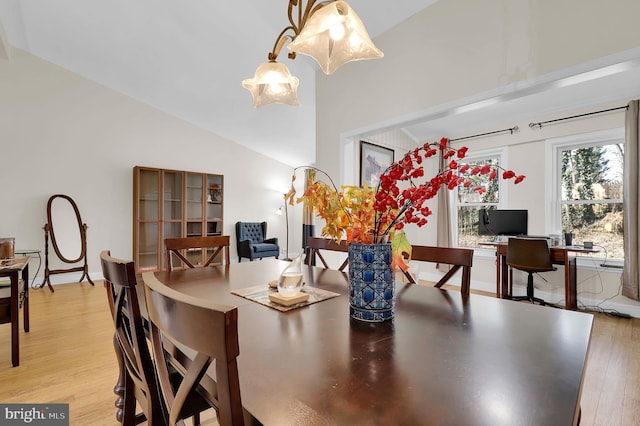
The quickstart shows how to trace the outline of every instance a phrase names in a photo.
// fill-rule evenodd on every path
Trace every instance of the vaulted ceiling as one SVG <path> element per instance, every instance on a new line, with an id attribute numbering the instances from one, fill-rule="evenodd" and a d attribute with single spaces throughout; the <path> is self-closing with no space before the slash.
<path id="1" fill-rule="evenodd" d="M 4 26 L 9 44 L 71 71 L 250 148 L 290 164 L 312 163 L 315 158 L 315 73 L 318 68 L 312 59 L 301 55 L 295 61 L 287 60 L 285 51 L 280 58 L 300 80 L 299 95 L 301 103 L 299 107 L 276 105 L 256 109 L 252 107 L 250 93 L 241 87 L 241 80 L 252 76 L 259 63 L 265 62 L 279 32 L 287 25 L 287 0 L 219 1 L 129 0 L 66 0 L 44 1 L 0 0 L 0 22 Z M 365 23 L 370 34 L 374 37 L 428 6 L 437 0 L 396 0 L 389 2 L 350 0 L 350 4 Z"/>
<path id="2" fill-rule="evenodd" d="M 80 75 L 245 146 L 291 165 L 308 164 L 315 161 L 315 74 L 319 69 L 311 59 L 301 55 L 294 61 L 287 60 L 284 51 L 280 58 L 300 80 L 299 95 L 301 106 L 273 105 L 254 110 L 249 92 L 240 86 L 241 79 L 252 77 L 258 64 L 265 61 L 278 33 L 287 25 L 287 0 L 222 1 L 124 0 L 67 0 L 45 1 L 0 0 L 0 20 L 10 45 L 42 58 Z M 418 117 L 400 126 L 417 141 L 449 133 L 449 128 L 470 132 L 488 125 L 506 111 L 515 116 L 541 109 L 550 110 L 586 105 L 617 95 L 640 93 L 640 61 L 630 61 L 626 70 L 593 80 L 598 84 L 567 85 L 562 83 L 568 76 L 496 97 L 481 108 L 468 108 L 467 112 L 454 108 L 433 116 Z M 373 38 L 433 4 L 438 0 L 397 0 L 391 1 L 349 0 L 349 4 L 356 10 Z"/>

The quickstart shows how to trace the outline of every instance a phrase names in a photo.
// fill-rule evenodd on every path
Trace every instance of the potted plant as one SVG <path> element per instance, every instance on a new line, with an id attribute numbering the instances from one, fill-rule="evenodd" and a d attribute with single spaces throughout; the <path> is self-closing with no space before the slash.
<path id="1" fill-rule="evenodd" d="M 490 180 L 497 179 L 501 171 L 501 178 L 519 183 L 526 177 L 487 163 L 482 166 L 472 166 L 463 162 L 469 149 L 465 146 L 455 149 L 451 147 L 447 138 L 443 138 L 438 142 L 426 142 L 421 146 L 406 153 L 401 159 L 391 164 L 381 175 L 376 188 L 351 186 L 342 186 L 339 190 L 328 174 L 312 165 L 294 168 L 291 190 L 284 197 L 290 204 L 304 202 L 313 208 L 318 216 L 325 221 L 321 235 L 338 241 L 345 238 L 350 245 L 349 261 L 350 281 L 361 278 L 360 272 L 353 269 L 351 247 L 362 248 L 357 244 L 379 244 L 391 254 L 366 255 L 366 260 L 373 259 L 386 261 L 389 256 L 389 274 L 378 274 L 374 277 L 366 274 L 365 278 L 393 281 L 391 273 L 397 267 L 407 270 L 403 253 L 411 254 L 411 246 L 403 230 L 406 225 L 413 224 L 419 227 L 426 225 L 432 212 L 426 202 L 436 196 L 440 190 L 452 190 L 461 186 L 482 193 L 486 191 L 485 187 L 477 183 L 477 175 L 487 176 Z M 442 154 L 446 166 L 430 177 L 425 175 L 424 161 Z M 299 169 L 310 170 L 303 195 L 295 199 L 296 191 L 293 184 Z M 393 301 L 386 288 L 381 287 L 379 292 L 373 291 L 373 300 L 388 300 L 391 305 L 391 317 Z M 352 257 L 362 261 L 362 253 Z M 318 174 L 322 175 L 326 180 L 319 179 Z"/>
<path id="2" fill-rule="evenodd" d="M 473 176 L 486 175 L 490 179 L 497 179 L 500 171 L 502 179 L 513 180 L 516 185 L 524 180 L 525 176 L 487 164 L 483 166 L 471 166 L 462 162 L 469 150 L 466 146 L 456 149 L 451 147 L 447 138 L 442 138 L 439 143 L 428 142 L 404 155 L 401 159 L 393 163 L 381 174 L 379 183 L 375 188 L 351 186 L 342 186 L 339 190 L 331 177 L 322 170 L 312 166 L 301 166 L 294 169 L 291 188 L 284 198 L 291 204 L 305 202 L 314 209 L 317 215 L 326 222 L 320 234 L 338 241 L 344 238 L 349 242 L 369 243 L 391 241 L 393 249 L 393 266 L 406 270 L 407 266 L 401 252 L 411 253 L 411 247 L 403 230 L 406 225 L 413 224 L 422 227 L 428 223 L 428 217 L 433 213 L 427 205 L 427 201 L 435 197 L 440 190 L 452 190 L 460 186 L 469 187 L 480 193 L 486 192 L 486 188 L 476 183 Z M 446 167 L 438 171 L 430 178 L 425 176 L 423 160 L 436 156 L 440 151 L 447 162 Z M 305 192 L 297 199 L 294 184 L 298 169 L 310 169 Z M 328 182 L 317 177 L 319 172 Z"/>

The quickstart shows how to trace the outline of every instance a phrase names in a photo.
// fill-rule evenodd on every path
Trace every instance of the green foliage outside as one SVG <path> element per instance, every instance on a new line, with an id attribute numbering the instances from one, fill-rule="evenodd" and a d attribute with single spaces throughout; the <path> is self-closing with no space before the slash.
<path id="1" fill-rule="evenodd" d="M 489 236 L 479 236 L 478 232 L 479 210 L 483 208 L 495 208 L 499 202 L 499 189 L 500 179 L 489 180 L 487 175 L 476 175 L 472 186 L 468 188 L 458 188 L 458 200 L 459 204 L 466 204 L 458 209 L 458 232 L 459 246 L 468 247 L 477 247 L 479 242 L 492 240 L 493 238 Z M 468 163 L 472 167 L 477 165 L 481 167 L 485 164 L 489 164 L 493 166 L 498 166 L 498 158 L 491 158 Z M 483 186 L 487 189 L 483 194 L 479 194 L 472 188 L 476 186 Z"/>
<path id="2" fill-rule="evenodd" d="M 604 251 L 598 256 L 612 258 L 623 258 L 622 213 L 622 203 L 617 201 L 622 199 L 623 146 L 619 143 L 581 148 L 563 151 L 561 159 L 562 187 L 562 232 L 573 232 L 576 245 L 586 241 L 592 241 L 595 245 L 603 247 Z M 458 207 L 458 246 L 477 247 L 479 242 L 492 240 L 492 236 L 478 236 L 478 211 L 482 208 L 496 208 L 499 201 L 498 181 L 480 182 L 486 186 L 487 192 L 481 195 L 465 189 L 459 191 L 459 204 L 464 206 Z M 480 161 L 474 164 L 483 164 L 488 161 L 497 162 L 497 159 Z M 478 180 L 487 177 L 478 175 Z"/>
<path id="3" fill-rule="evenodd" d="M 592 241 L 597 245 L 604 247 L 606 255 L 611 258 L 623 258 L 623 244 L 622 203 L 612 201 L 622 199 L 623 145 L 613 144 L 562 151 L 562 220 L 563 232 L 573 232 L 576 242 Z"/>

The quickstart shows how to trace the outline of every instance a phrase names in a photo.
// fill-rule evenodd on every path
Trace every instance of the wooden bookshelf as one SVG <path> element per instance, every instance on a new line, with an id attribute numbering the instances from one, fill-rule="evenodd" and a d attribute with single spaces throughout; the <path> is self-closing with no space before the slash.
<path id="1" fill-rule="evenodd" d="M 223 225 L 223 195 L 224 179 L 223 175 L 211 174 L 136 166 L 133 170 L 133 228 L 134 232 L 133 245 L 133 253 L 137 271 L 166 270 L 167 268 L 163 242 L 165 238 L 171 238 L 191 236 L 209 236 L 222 235 Z M 187 252 L 188 258 L 196 264 L 205 261 L 207 254 L 197 250 Z"/>

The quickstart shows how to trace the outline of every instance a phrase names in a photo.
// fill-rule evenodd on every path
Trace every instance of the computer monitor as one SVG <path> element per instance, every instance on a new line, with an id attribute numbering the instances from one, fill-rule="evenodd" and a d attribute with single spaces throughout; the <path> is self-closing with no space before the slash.
<path id="1" fill-rule="evenodd" d="M 487 209 L 479 209 L 479 235 L 509 235 L 513 236 L 520 235 L 528 235 L 528 210 L 509 210 Z"/>

